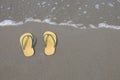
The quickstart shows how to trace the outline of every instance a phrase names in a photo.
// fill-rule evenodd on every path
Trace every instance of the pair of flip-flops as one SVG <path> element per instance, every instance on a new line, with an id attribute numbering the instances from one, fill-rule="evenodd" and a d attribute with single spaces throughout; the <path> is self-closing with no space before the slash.
<path id="1" fill-rule="evenodd" d="M 23 33 L 25 34 L 21 35 L 20 40 L 20 42 L 24 55 L 27 57 L 33 56 L 35 52 L 34 50 L 35 42 L 36 42 L 34 36 L 30 33 Z M 46 31 L 43 35 L 43 38 L 45 45 L 44 53 L 47 55 L 53 55 L 55 52 L 57 40 L 57 38 L 56 34 L 50 31 Z"/>

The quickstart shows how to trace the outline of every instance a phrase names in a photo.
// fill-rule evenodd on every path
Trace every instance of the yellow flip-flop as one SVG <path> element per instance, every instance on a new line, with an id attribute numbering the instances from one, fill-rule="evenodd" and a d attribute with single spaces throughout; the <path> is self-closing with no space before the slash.
<path id="1" fill-rule="evenodd" d="M 33 35 L 30 33 L 23 33 L 25 34 L 21 35 L 20 39 L 20 43 L 24 54 L 26 57 L 29 57 L 34 55 L 33 42 Z"/>
<path id="2" fill-rule="evenodd" d="M 43 34 L 45 45 L 44 53 L 47 55 L 53 55 L 55 53 L 56 45 L 57 38 L 56 34 L 50 31 L 47 31 Z"/>

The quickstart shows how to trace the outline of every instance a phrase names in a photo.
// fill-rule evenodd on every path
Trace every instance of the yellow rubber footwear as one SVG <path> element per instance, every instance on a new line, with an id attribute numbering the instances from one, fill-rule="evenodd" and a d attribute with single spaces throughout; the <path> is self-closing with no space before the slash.
<path id="1" fill-rule="evenodd" d="M 30 33 L 23 33 L 25 34 L 21 35 L 20 39 L 20 43 L 24 54 L 26 57 L 29 57 L 34 55 L 33 42 L 33 35 Z"/>
<path id="2" fill-rule="evenodd" d="M 47 31 L 43 34 L 45 45 L 44 53 L 47 55 L 53 55 L 55 53 L 56 45 L 56 41 L 57 39 L 56 34 L 50 31 Z"/>

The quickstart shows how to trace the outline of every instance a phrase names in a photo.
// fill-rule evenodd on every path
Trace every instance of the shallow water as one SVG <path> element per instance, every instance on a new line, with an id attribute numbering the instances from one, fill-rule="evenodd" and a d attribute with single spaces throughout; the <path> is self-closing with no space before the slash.
<path id="1" fill-rule="evenodd" d="M 18 25 L 23 24 L 29 21 L 40 22 L 44 23 L 48 23 L 52 25 L 66 25 L 84 29 L 87 28 L 104 28 L 102 27 L 109 28 L 120 29 L 120 0 L 16 0 L 1 0 L 0 3 L 0 26 L 14 25 Z"/>

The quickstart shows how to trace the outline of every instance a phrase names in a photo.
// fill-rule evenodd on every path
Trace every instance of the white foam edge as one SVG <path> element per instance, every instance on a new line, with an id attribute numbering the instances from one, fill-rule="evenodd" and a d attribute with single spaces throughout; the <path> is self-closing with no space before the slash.
<path id="1" fill-rule="evenodd" d="M 6 26 L 13 26 L 18 25 L 22 25 L 24 23 L 22 21 L 18 22 L 11 20 L 4 20 L 0 22 L 0 26 L 3 26 L 1 27 Z"/>
<path id="2" fill-rule="evenodd" d="M 120 26 L 112 25 L 110 25 L 106 23 L 100 23 L 99 22 L 98 27 L 94 26 L 93 24 L 89 24 L 89 27 L 84 26 L 84 24 L 75 24 L 71 21 L 64 22 L 57 24 L 59 23 L 53 22 L 52 22 L 50 18 L 47 18 L 43 20 L 31 18 L 27 18 L 23 21 L 19 21 L 19 22 L 11 20 L 4 20 L 0 22 L 0 26 L 2 27 L 7 26 L 12 26 L 23 25 L 24 23 L 31 22 L 45 23 L 52 25 L 56 25 L 65 26 L 63 25 L 68 26 L 70 26 L 81 29 L 92 28 L 92 29 L 103 28 L 107 28 L 116 29 L 120 29 Z"/>
<path id="3" fill-rule="evenodd" d="M 116 29 L 120 29 L 120 26 L 112 25 L 110 25 L 106 23 L 99 23 L 98 26 L 100 28 L 107 28 Z"/>

